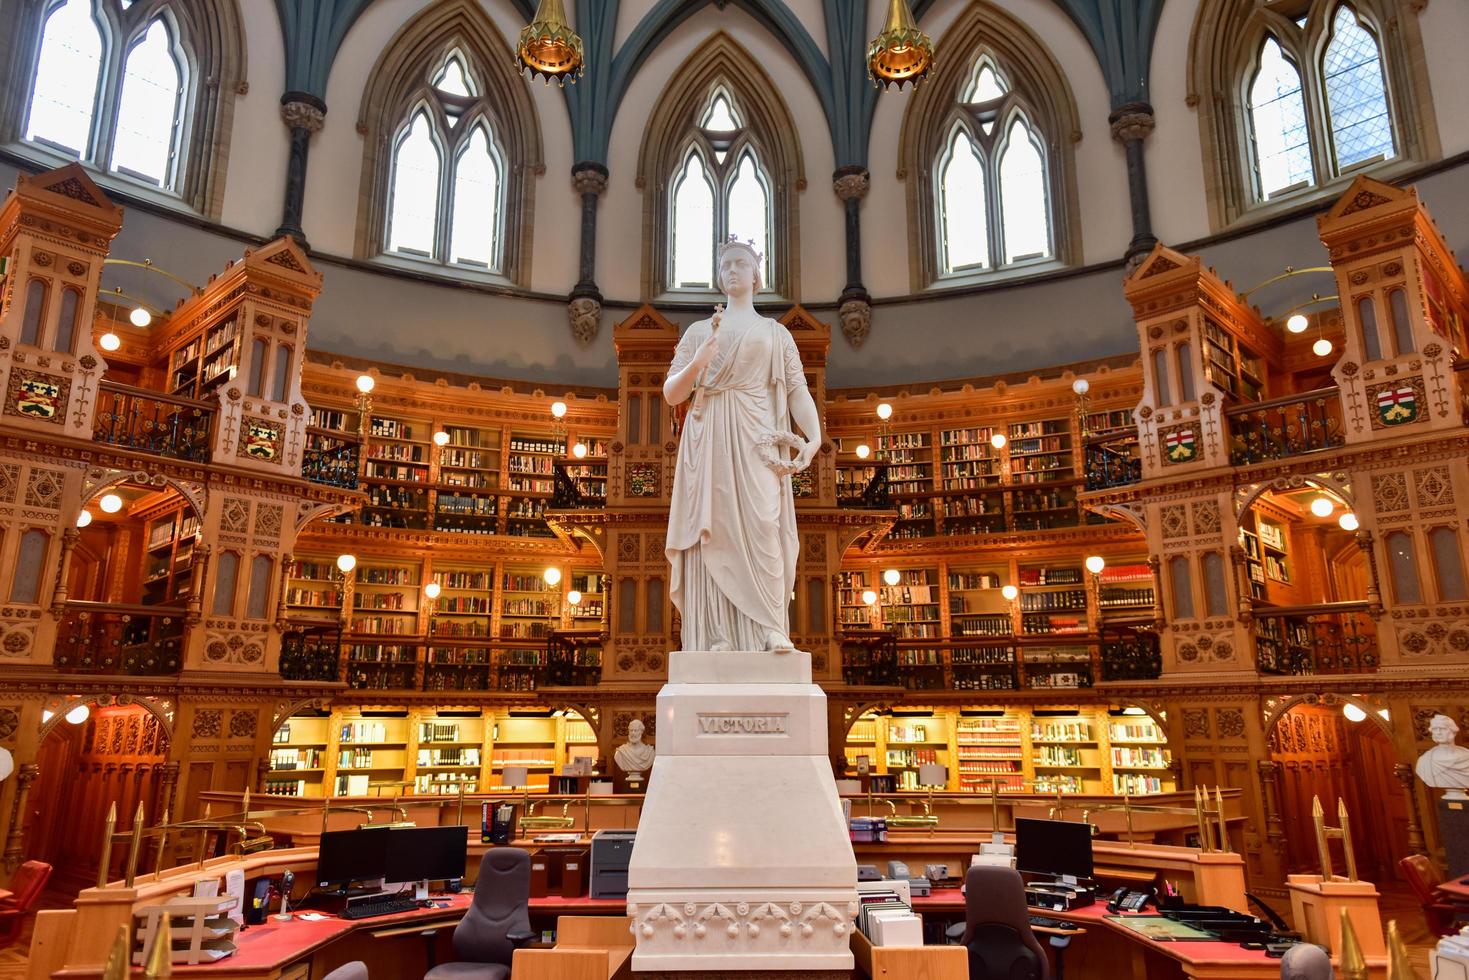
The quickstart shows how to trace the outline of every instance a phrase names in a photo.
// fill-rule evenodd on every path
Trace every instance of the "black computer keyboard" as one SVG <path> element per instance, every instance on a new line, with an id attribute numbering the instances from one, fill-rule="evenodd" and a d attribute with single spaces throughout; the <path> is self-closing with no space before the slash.
<path id="1" fill-rule="evenodd" d="M 1029 920 L 1031 927 L 1036 927 L 1052 929 L 1070 929 L 1075 928 L 1074 924 L 1065 921 L 1047 917 L 1039 916 L 1030 916 Z"/>
<path id="2" fill-rule="evenodd" d="M 393 897 L 355 903 L 347 906 L 340 914 L 341 918 L 352 920 L 382 916 L 418 910 L 419 906 L 416 900 Z"/>

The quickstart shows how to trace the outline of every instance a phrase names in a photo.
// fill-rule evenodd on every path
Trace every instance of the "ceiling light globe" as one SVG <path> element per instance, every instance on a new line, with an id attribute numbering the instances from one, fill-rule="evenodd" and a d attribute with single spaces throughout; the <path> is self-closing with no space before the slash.
<path id="1" fill-rule="evenodd" d="M 371 375 L 363 374 L 358 376 L 355 383 L 358 391 L 362 394 L 369 394 L 375 389 L 375 380 Z"/>
<path id="2" fill-rule="evenodd" d="M 1308 319 L 1304 314 L 1296 313 L 1289 317 L 1286 324 L 1287 330 L 1293 334 L 1300 334 L 1307 330 L 1309 323 Z"/>
<path id="3" fill-rule="evenodd" d="M 1089 390 L 1089 381 L 1083 377 L 1079 377 L 1074 380 L 1072 386 L 1073 392 L 1078 395 L 1085 395 Z"/>
<path id="4" fill-rule="evenodd" d="M 442 589 L 441 585 L 437 582 L 431 582 L 426 584 L 424 590 L 426 597 L 432 600 L 436 599 L 440 596 Z"/>
<path id="5" fill-rule="evenodd" d="M 901 578 L 900 572 L 895 569 L 888 569 L 883 572 L 883 581 L 890 586 L 896 586 L 899 582 Z"/>
<path id="6" fill-rule="evenodd" d="M 872 451 L 866 443 L 856 445 L 855 452 L 859 459 L 868 459 Z"/>
<path id="7" fill-rule="evenodd" d="M 567 600 L 568 604 L 574 607 L 580 605 L 583 597 L 581 592 L 573 589 L 567 593 Z"/>
<path id="8" fill-rule="evenodd" d="M 1004 433 L 1000 432 L 995 432 L 991 437 L 990 442 L 993 448 L 997 450 L 1002 449 L 1006 446 L 1008 440 Z"/>
<path id="9" fill-rule="evenodd" d="M 1338 520 L 1339 526 L 1346 531 L 1356 531 L 1360 526 L 1358 517 L 1352 512 L 1348 511 L 1343 513 Z"/>
<path id="10" fill-rule="evenodd" d="M 879 419 L 885 421 L 891 418 L 894 410 L 891 404 L 885 402 L 878 405 L 876 411 Z"/>
<path id="11" fill-rule="evenodd" d="M 1014 601 L 1018 595 L 1018 587 L 1008 584 L 1001 588 L 1001 592 L 1004 599 L 1008 601 Z"/>
<path id="12" fill-rule="evenodd" d="M 103 351 L 110 352 L 117 351 L 121 346 L 121 338 L 116 334 L 110 331 L 103 334 L 99 339 L 99 345 Z"/>
<path id="13" fill-rule="evenodd" d="M 76 525 L 79 529 L 89 526 L 93 520 L 93 516 L 91 512 L 87 510 L 83 510 L 77 517 Z"/>
<path id="14" fill-rule="evenodd" d="M 108 514 L 117 513 L 123 508 L 123 500 L 117 493 L 107 493 L 100 498 L 99 505 L 101 510 Z"/>
<path id="15" fill-rule="evenodd" d="M 336 566 L 341 573 L 346 574 L 350 573 L 355 569 L 357 562 L 356 556 L 352 554 L 340 554 L 336 560 Z"/>
<path id="16" fill-rule="evenodd" d="M 556 586 L 562 580 L 562 574 L 560 569 L 553 566 L 546 568 L 543 572 L 543 579 L 548 586 Z"/>
<path id="17" fill-rule="evenodd" d="M 442 447 L 448 444 L 450 440 L 450 434 L 446 431 L 441 430 L 434 433 L 433 437 L 433 441 L 437 446 Z"/>
<path id="18" fill-rule="evenodd" d="M 70 709 L 65 715 L 65 720 L 72 725 L 80 725 L 86 721 L 90 715 L 90 709 L 89 705 L 85 703 L 81 703 Z"/>
<path id="19" fill-rule="evenodd" d="M 1085 558 L 1085 566 L 1088 572 L 1094 575 L 1098 575 L 1102 572 L 1106 565 L 1104 557 L 1097 555 L 1093 555 Z"/>
<path id="20" fill-rule="evenodd" d="M 551 408 L 551 413 L 553 417 L 559 419 L 564 417 L 567 413 L 568 407 L 564 401 L 559 400 L 552 403 Z"/>
<path id="21" fill-rule="evenodd" d="M 1312 346 L 1313 353 L 1321 357 L 1329 356 L 1333 350 L 1333 343 L 1328 339 L 1323 337 L 1315 341 Z"/>
<path id="22" fill-rule="evenodd" d="M 581 442 L 576 442 L 572 448 L 572 453 L 575 458 L 580 459 L 585 458 L 589 451 L 587 446 Z"/>
<path id="23" fill-rule="evenodd" d="M 876 591 L 869 589 L 862 592 L 862 600 L 865 605 L 871 606 L 876 603 L 878 597 Z"/>
<path id="24" fill-rule="evenodd" d="M 1366 719 L 1367 715 L 1365 711 L 1357 705 L 1349 702 L 1343 708 L 1343 715 L 1349 722 L 1358 723 Z"/>
<path id="25" fill-rule="evenodd" d="M 1311 513 L 1317 517 L 1323 518 L 1328 517 L 1332 514 L 1335 509 L 1335 503 L 1328 497 L 1321 495 L 1313 499 L 1310 504 Z"/>
<path id="26" fill-rule="evenodd" d="M 132 309 L 129 314 L 129 320 L 135 327 L 144 328 L 150 326 L 152 319 L 152 313 L 143 307 L 137 306 Z"/>
<path id="27" fill-rule="evenodd" d="M 1390 709 L 1384 707 L 1378 710 L 1377 713 L 1384 721 L 1390 721 Z"/>

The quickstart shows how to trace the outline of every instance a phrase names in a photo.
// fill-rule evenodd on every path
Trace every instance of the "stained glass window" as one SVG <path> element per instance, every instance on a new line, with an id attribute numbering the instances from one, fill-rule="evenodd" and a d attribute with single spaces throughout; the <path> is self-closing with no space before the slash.
<path id="1" fill-rule="evenodd" d="M 1363 28 L 1349 6 L 1343 4 L 1337 10 L 1332 22 L 1331 40 L 1327 47 L 1323 61 L 1324 82 L 1332 137 L 1338 169 L 1343 170 L 1376 157 L 1391 157 L 1394 152 L 1392 129 L 1378 44 L 1373 35 Z"/>
<path id="2" fill-rule="evenodd" d="M 1421 589 L 1417 571 L 1412 539 L 1408 533 L 1401 531 L 1396 531 L 1388 534 L 1385 539 L 1395 598 L 1398 603 L 1413 604 L 1422 602 Z"/>
<path id="3" fill-rule="evenodd" d="M 1274 38 L 1268 38 L 1262 47 L 1259 66 L 1250 90 L 1250 104 L 1257 178 L 1261 196 L 1266 199 L 1281 191 L 1312 180 L 1312 165 L 1301 77 L 1295 66 L 1288 60 Z"/>

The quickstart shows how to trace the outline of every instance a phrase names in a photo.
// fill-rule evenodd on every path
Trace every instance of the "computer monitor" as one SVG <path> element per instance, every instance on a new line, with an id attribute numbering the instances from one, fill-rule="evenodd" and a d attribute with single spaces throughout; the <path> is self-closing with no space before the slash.
<path id="1" fill-rule="evenodd" d="M 385 877 L 390 830 L 384 828 L 325 832 L 321 835 L 316 880 L 321 888 L 375 880 Z"/>
<path id="2" fill-rule="evenodd" d="M 1056 876 L 1071 876 L 1078 879 L 1091 877 L 1093 873 L 1093 857 L 1091 827 L 1088 823 L 1020 818 L 1015 821 L 1016 831 L 1016 870 Z"/>
<path id="3" fill-rule="evenodd" d="M 450 880 L 463 878 L 465 873 L 468 837 L 468 827 L 452 826 L 396 829 L 391 831 L 387 862 L 386 876 L 388 881 L 397 882 Z"/>

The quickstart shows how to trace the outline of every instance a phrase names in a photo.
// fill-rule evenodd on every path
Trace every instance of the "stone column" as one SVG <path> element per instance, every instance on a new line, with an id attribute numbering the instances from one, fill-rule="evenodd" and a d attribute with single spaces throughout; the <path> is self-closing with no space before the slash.
<path id="1" fill-rule="evenodd" d="M 1278 808 L 1276 797 L 1276 781 L 1280 766 L 1272 760 L 1259 760 L 1257 766 L 1262 789 L 1266 828 L 1266 842 L 1280 855 L 1284 855 L 1286 840 L 1283 823 Z"/>
<path id="2" fill-rule="evenodd" d="M 20 765 L 16 773 L 17 786 L 13 802 L 9 831 L 4 852 L 4 865 L 7 872 L 14 872 L 23 859 L 25 814 L 30 785 L 39 776 L 39 766 L 33 762 Z"/>
<path id="3" fill-rule="evenodd" d="M 304 192 L 311 136 L 322 128 L 327 107 L 321 99 L 307 92 L 291 91 L 281 96 L 281 117 L 291 134 L 282 222 L 274 235 L 293 237 L 303 249 L 309 248 L 301 223 L 304 206 Z"/>
<path id="4" fill-rule="evenodd" d="M 606 166 L 594 161 L 581 161 L 574 165 L 572 173 L 574 186 L 581 199 L 581 214 L 579 279 L 570 294 L 568 308 L 571 330 L 579 343 L 586 346 L 595 338 L 600 326 L 602 296 L 595 282 L 595 260 L 598 201 L 606 189 L 609 172 Z"/>
<path id="5" fill-rule="evenodd" d="M 861 347 L 869 333 L 871 324 L 871 306 L 870 297 L 862 282 L 861 258 L 860 205 L 870 187 L 870 174 L 865 167 L 850 165 L 838 168 L 833 175 L 833 189 L 844 205 L 847 283 L 839 299 L 839 316 L 844 336 L 853 347 Z"/>
<path id="6" fill-rule="evenodd" d="M 51 614 L 58 622 L 62 619 L 69 596 L 68 580 L 71 561 L 75 546 L 80 536 L 80 530 L 73 525 L 63 532 L 55 586 L 53 592 Z"/>
<path id="7" fill-rule="evenodd" d="M 1409 850 L 1414 854 L 1426 854 L 1427 850 L 1423 832 L 1418 793 L 1418 789 L 1413 766 L 1401 762 L 1394 765 L 1393 774 L 1403 787 L 1408 800 L 1408 816 L 1407 833 Z"/>
<path id="8" fill-rule="evenodd" d="M 1134 233 L 1126 252 L 1126 264 L 1129 271 L 1135 269 L 1158 242 L 1152 231 L 1143 142 L 1155 127 L 1153 106 L 1145 102 L 1133 102 L 1119 107 L 1110 114 L 1109 119 L 1113 139 L 1123 144 L 1125 150 L 1130 200 Z"/>

